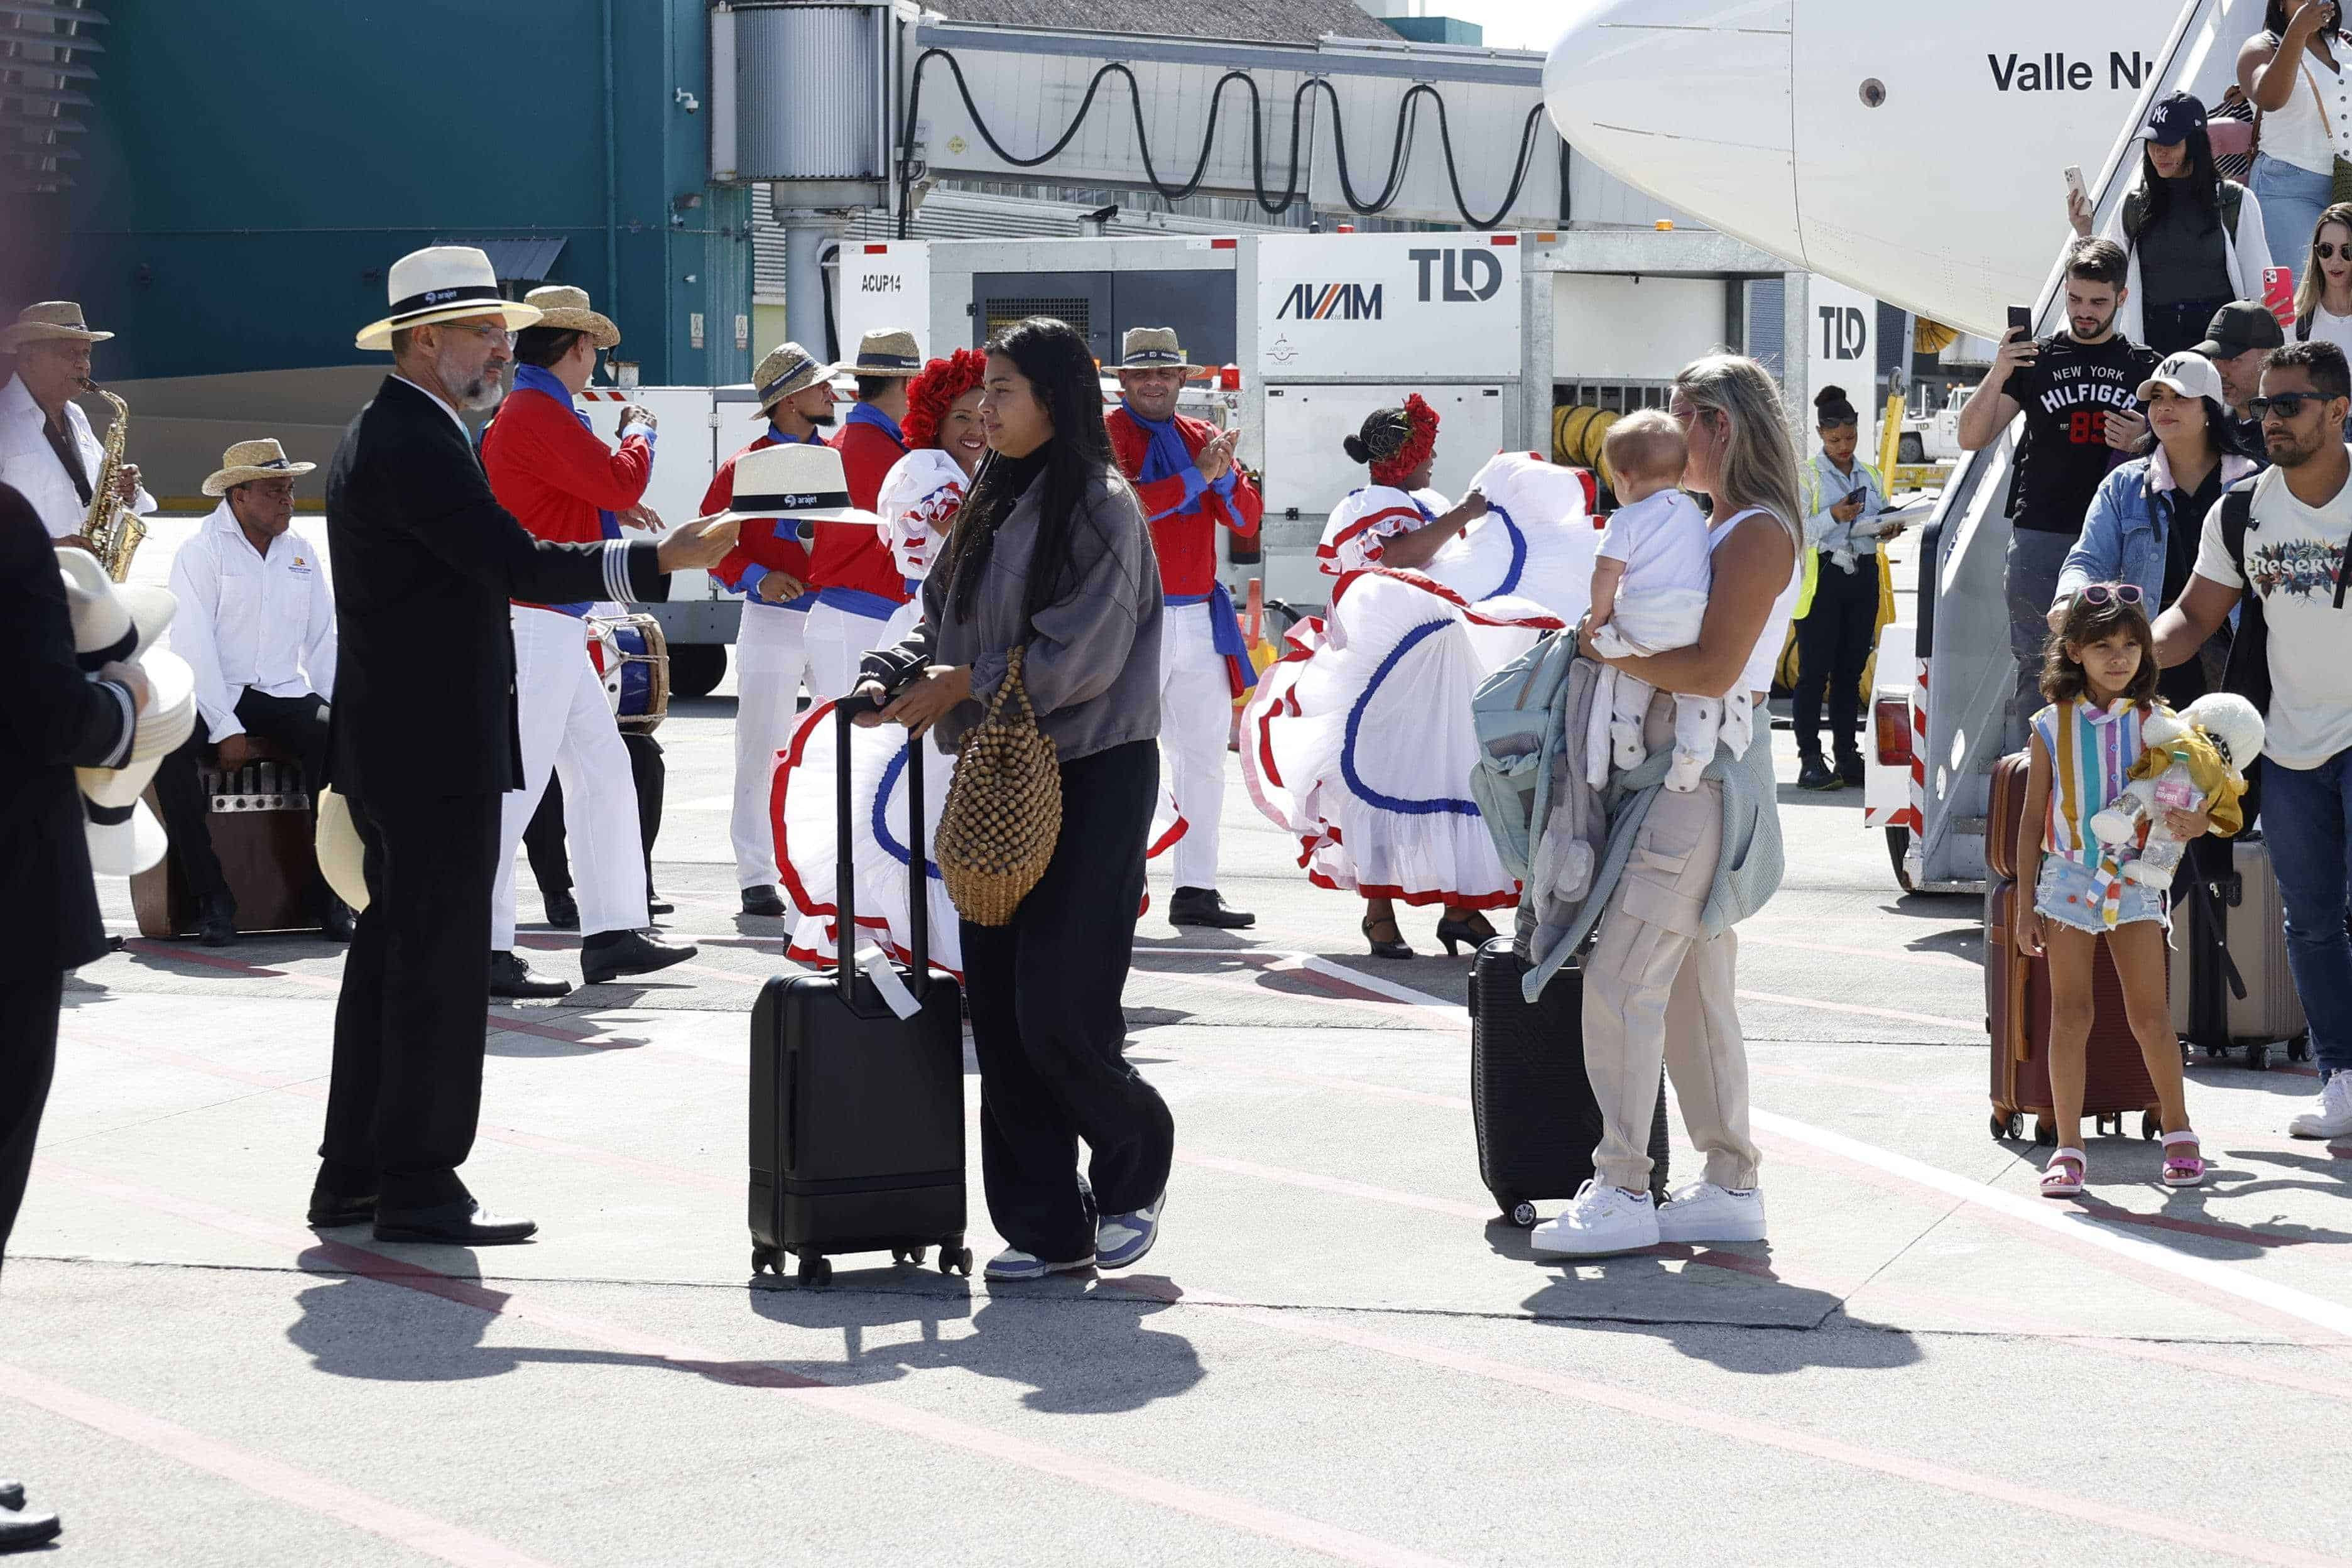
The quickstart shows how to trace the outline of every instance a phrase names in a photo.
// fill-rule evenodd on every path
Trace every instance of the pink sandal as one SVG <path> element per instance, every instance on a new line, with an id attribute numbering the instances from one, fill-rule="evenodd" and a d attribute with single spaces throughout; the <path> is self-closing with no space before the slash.
<path id="1" fill-rule="evenodd" d="M 2168 1152 L 2177 1147 L 2200 1148 L 2200 1140 L 2193 1131 L 2185 1129 L 2163 1135 L 2162 1143 L 2168 1153 L 2163 1165 L 2162 1181 L 2164 1185 L 2185 1187 L 2201 1184 L 2209 1170 L 2209 1163 L 2201 1158 L 2201 1152 L 2178 1155 Z"/>
<path id="2" fill-rule="evenodd" d="M 2087 1158 L 2082 1150 L 2068 1147 L 2056 1150 L 2050 1158 L 2041 1181 L 2040 1191 L 2044 1197 L 2063 1198 L 2079 1195 L 2083 1192 L 2087 1172 Z"/>

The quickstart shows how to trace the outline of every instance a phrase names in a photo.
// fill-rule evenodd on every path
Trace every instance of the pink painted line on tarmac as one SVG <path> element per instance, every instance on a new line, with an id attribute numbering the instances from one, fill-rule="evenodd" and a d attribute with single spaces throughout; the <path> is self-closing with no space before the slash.
<path id="1" fill-rule="evenodd" d="M 1462 1568 L 1452 1561 L 1327 1523 L 937 1415 L 765 1363 L 739 1362 L 508 1289 L 460 1279 L 410 1259 L 341 1242 L 325 1241 L 290 1226 L 253 1218 L 195 1198 L 119 1181 L 44 1156 L 45 1170 L 100 1195 L 132 1203 L 270 1245 L 329 1258 L 339 1268 L 383 1284 L 406 1289 L 738 1386 L 770 1389 L 816 1408 L 994 1461 L 1009 1464 L 1368 1568 Z"/>
<path id="2" fill-rule="evenodd" d="M 454 1525 L 366 1494 L 222 1440 L 156 1417 L 21 1368 L 0 1364 L 0 1395 L 14 1398 L 186 1466 L 215 1475 L 258 1494 L 357 1529 L 423 1554 L 466 1568 L 550 1568 L 544 1562 Z"/>
<path id="3" fill-rule="evenodd" d="M 1229 1307 L 1255 1324 L 1295 1336 L 1337 1343 L 1647 1419 L 2012 1506 L 2029 1509 L 2214 1554 L 2294 1568 L 2346 1568 L 2352 1560 L 2066 1494 L 1788 1427 L 1404 1339 L 1349 1321 L 1319 1320 L 1302 1313 L 1271 1310 L 1199 1292 L 1176 1291 L 1172 1298 L 1202 1305 Z"/>
<path id="4" fill-rule="evenodd" d="M 1743 925 L 1738 932 L 1741 943 L 1913 964 L 1939 969 L 1980 972 L 1980 964 L 1956 954 L 1895 951 L 1822 942 L 1759 934 Z"/>
<path id="5" fill-rule="evenodd" d="M 256 977 L 284 980 L 314 989 L 341 993 L 340 980 L 264 966 L 152 939 L 142 938 L 127 941 L 125 950 L 163 957 Z"/>
<path id="6" fill-rule="evenodd" d="M 1963 1019 L 1943 1016 L 1831 1002 L 1814 998 L 1742 989 L 1735 994 L 1741 999 L 1811 1011 L 1875 1018 L 1981 1036 L 1984 1031 L 1983 1018 Z"/>
<path id="7" fill-rule="evenodd" d="M 2310 1237 L 2287 1236 L 2222 1223 L 2189 1220 L 2161 1214 L 2144 1214 L 2118 1207 L 2087 1194 L 2073 1201 L 2077 1208 L 2101 1221 L 2158 1229 L 2230 1242 L 2265 1247 L 2291 1247 L 2304 1244 Z"/>

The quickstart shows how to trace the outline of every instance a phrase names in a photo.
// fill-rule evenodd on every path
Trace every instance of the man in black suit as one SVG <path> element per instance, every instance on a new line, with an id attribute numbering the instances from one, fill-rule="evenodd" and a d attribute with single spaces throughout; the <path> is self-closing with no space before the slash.
<path id="1" fill-rule="evenodd" d="M 13 672 L 11 697 L 0 705 L 0 745 L 11 761 L 0 773 L 0 900 L 24 916 L 0 952 L 0 1258 L 18 1213 L 54 1068 L 64 973 L 107 952 L 83 827 L 83 808 L 74 767 L 121 767 L 131 750 L 138 710 L 148 700 L 144 677 L 130 665 L 110 662 L 87 673 L 77 658 L 67 599 L 49 534 L 31 506 L 16 489 L 0 484 L 0 666 Z M 0 1551 L 34 1544 L 58 1532 L 56 1515 L 26 1511 L 20 1488 L 0 1481 Z"/>
<path id="2" fill-rule="evenodd" d="M 488 258 L 473 247 L 439 247 L 405 257 L 390 270 L 393 314 L 359 334 L 360 348 L 392 348 L 395 369 L 346 431 L 329 469 L 325 511 L 338 591 L 339 662 L 329 776 L 349 803 L 362 842 L 370 904 L 359 920 L 343 976 L 321 1162 L 309 1217 L 319 1227 L 373 1221 L 377 1239 L 488 1244 L 525 1240 L 536 1226 L 484 1212 L 457 1175 L 478 1126 L 488 1007 L 491 906 L 503 795 L 521 779 L 509 601 L 660 600 L 670 571 L 715 565 L 733 542 L 732 525 L 686 524 L 656 543 L 552 544 L 536 540 L 495 500 L 459 414 L 496 405 L 516 329 L 538 319 L 534 308 L 501 300 Z"/>

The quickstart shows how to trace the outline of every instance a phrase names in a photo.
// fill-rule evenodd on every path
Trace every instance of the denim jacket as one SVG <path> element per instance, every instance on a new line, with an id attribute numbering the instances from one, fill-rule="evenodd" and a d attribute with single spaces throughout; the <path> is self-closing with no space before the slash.
<path id="1" fill-rule="evenodd" d="M 2146 458 L 2135 459 L 2111 471 L 2095 494 L 2078 540 L 2063 563 L 2053 607 L 2068 602 L 2083 586 L 2102 581 L 2138 584 L 2151 620 L 2163 607 L 2161 600 L 2177 488 L 2161 447 Z M 2228 454 L 2221 458 L 2221 478 L 2224 489 L 2258 468 L 2251 458 Z"/>

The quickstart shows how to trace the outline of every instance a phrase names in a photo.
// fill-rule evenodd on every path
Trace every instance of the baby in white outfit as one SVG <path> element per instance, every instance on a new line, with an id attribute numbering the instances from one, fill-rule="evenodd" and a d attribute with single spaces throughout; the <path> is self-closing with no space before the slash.
<path id="1" fill-rule="evenodd" d="M 1590 623 L 1600 652 L 1610 658 L 1654 655 L 1696 642 L 1712 584 L 1708 523 L 1694 501 L 1678 489 L 1688 454 L 1682 428 L 1663 410 L 1643 410 L 1616 422 L 1603 445 L 1621 505 L 1602 533 L 1591 585 Z M 1752 728 L 1751 699 L 1743 690 L 1735 701 L 1676 695 L 1675 758 L 1664 783 L 1670 791 L 1695 791 L 1722 739 L 1744 754 Z M 1605 783 L 1610 764 L 1627 770 L 1644 762 L 1643 722 L 1654 688 L 1635 677 L 1612 668 L 1604 672 L 1588 737 L 1588 777 L 1596 787 Z"/>

